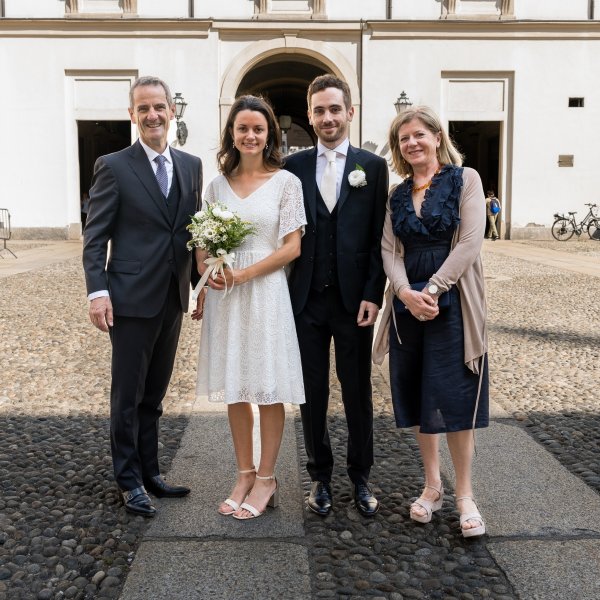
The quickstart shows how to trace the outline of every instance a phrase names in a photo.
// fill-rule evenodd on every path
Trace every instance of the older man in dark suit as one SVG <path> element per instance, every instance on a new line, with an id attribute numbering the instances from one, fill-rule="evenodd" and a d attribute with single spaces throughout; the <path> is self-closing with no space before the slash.
<path id="1" fill-rule="evenodd" d="M 301 255 L 295 262 L 289 282 L 302 360 L 306 400 L 301 411 L 308 460 L 307 468 L 313 482 L 307 506 L 314 512 L 325 517 L 332 508 L 331 480 L 333 461 L 327 425 L 327 413 L 329 394 L 329 356 L 331 340 L 334 339 L 337 374 L 341 384 L 348 429 L 347 472 L 353 484 L 354 503 L 361 514 L 371 516 L 377 512 L 379 504 L 368 484 L 369 473 L 373 462 L 373 418 L 371 378 L 371 350 L 374 324 L 382 301 L 385 281 L 380 246 L 388 186 L 388 172 L 385 160 L 371 153 L 351 146 L 348 139 L 348 129 L 354 113 L 347 84 L 332 75 L 324 75 L 316 78 L 308 88 L 308 117 L 319 140 L 316 148 L 291 155 L 285 167 L 301 179 L 308 222 L 302 242 Z"/>
<path id="2" fill-rule="evenodd" d="M 202 184 L 201 159 L 169 147 L 167 137 L 170 122 L 174 116 L 174 104 L 167 84 L 156 77 L 141 77 L 133 83 L 130 93 L 130 118 L 138 127 L 139 140 L 127 149 L 99 158 L 96 163 L 90 196 L 89 214 L 84 234 L 83 261 L 92 323 L 102 331 L 109 332 L 112 346 L 111 425 L 111 446 L 115 479 L 122 493 L 126 511 L 151 518 L 157 512 L 146 490 L 157 496 L 179 497 L 189 494 L 189 487 L 168 485 L 160 475 L 158 460 L 158 423 L 174 362 L 183 314 L 187 311 L 190 285 L 191 255 L 186 246 L 189 236 L 186 226 L 199 207 Z"/>

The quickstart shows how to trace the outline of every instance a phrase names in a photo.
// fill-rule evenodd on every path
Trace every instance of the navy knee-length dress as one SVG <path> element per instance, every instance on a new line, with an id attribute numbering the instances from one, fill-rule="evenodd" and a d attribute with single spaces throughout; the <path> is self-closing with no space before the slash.
<path id="1" fill-rule="evenodd" d="M 398 298 L 394 299 L 397 328 L 402 343 L 398 342 L 394 326 L 390 326 L 390 344 L 389 363 L 392 399 L 397 427 L 419 426 L 422 433 L 437 433 L 458 431 L 488 426 L 489 402 L 487 356 L 484 357 L 481 379 L 464 364 L 464 343 L 460 293 L 455 286 L 447 292 L 449 303 L 434 320 L 422 322 L 406 311 Z M 404 263 L 410 284 L 425 282 L 438 271 L 450 253 L 453 235 L 460 222 L 459 205 L 463 181 L 462 168 L 447 164 L 433 179 L 421 207 L 421 219 L 416 215 L 412 200 L 413 180 L 408 179 L 398 186 L 390 200 L 393 230 L 405 248 Z M 474 421 L 476 404 L 477 414 Z"/>

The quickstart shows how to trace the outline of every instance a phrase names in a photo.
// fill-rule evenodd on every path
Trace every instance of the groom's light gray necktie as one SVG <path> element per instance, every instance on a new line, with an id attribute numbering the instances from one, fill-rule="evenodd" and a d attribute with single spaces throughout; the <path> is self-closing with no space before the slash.
<path id="1" fill-rule="evenodd" d="M 320 191 L 324 201 L 329 211 L 332 212 L 337 202 L 337 167 L 336 156 L 337 154 L 335 150 L 328 150 L 324 152 L 327 162 L 320 184 Z"/>
<path id="2" fill-rule="evenodd" d="M 167 199 L 168 193 L 168 177 L 165 164 L 166 160 L 167 160 L 165 156 L 159 154 L 154 160 L 157 164 L 156 178 L 163 196 Z"/>

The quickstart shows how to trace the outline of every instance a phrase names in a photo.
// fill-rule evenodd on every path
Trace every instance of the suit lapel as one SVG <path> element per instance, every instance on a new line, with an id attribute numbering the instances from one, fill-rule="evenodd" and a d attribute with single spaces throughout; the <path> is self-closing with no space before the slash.
<path id="1" fill-rule="evenodd" d="M 302 178 L 303 188 L 306 192 L 305 199 L 313 223 L 316 223 L 317 217 L 316 212 L 317 196 L 316 173 L 317 147 L 315 147 L 313 152 L 307 153 L 305 160 L 305 168 L 302 169 Z"/>
<path id="2" fill-rule="evenodd" d="M 349 146 L 345 164 L 344 172 L 342 178 L 340 192 L 337 205 L 338 209 L 338 213 L 342 209 L 343 205 L 347 199 L 350 191 L 350 186 L 348 180 L 348 174 L 356 169 L 357 150 L 351 146 Z"/>
<path id="3" fill-rule="evenodd" d="M 131 148 L 129 159 L 129 163 L 131 168 L 144 187 L 154 203 L 162 214 L 168 223 L 170 223 L 167 206 L 159 187 L 151 165 L 145 152 L 140 143 L 136 142 Z"/>
<path id="4" fill-rule="evenodd" d="M 176 226 L 184 208 L 182 205 L 184 204 L 183 199 L 187 198 L 190 192 L 187 188 L 187 183 L 191 179 L 185 175 L 187 175 L 187 166 L 185 162 L 178 152 L 172 149 L 170 150 L 171 156 L 173 161 L 174 173 L 174 177 L 176 177 L 179 185 L 180 195 L 174 225 Z"/>

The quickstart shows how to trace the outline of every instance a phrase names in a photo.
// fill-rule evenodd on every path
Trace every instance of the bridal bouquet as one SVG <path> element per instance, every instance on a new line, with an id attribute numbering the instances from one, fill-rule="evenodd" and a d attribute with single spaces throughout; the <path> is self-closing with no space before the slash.
<path id="1" fill-rule="evenodd" d="M 208 252 L 210 256 L 204 261 L 208 266 L 192 295 L 195 301 L 200 291 L 210 276 L 216 278 L 219 273 L 223 275 L 226 267 L 232 268 L 235 258 L 234 249 L 241 245 L 248 235 L 255 233 L 255 229 L 250 222 L 244 221 L 237 215 L 218 203 L 208 204 L 206 210 L 198 212 L 191 218 L 191 222 L 187 227 L 192 236 L 187 244 L 189 251 L 196 247 Z"/>

